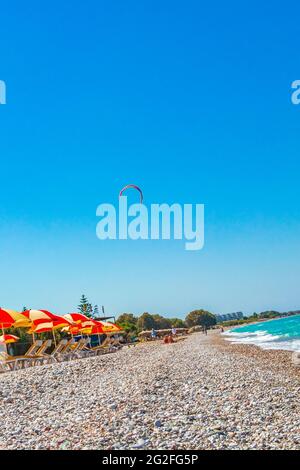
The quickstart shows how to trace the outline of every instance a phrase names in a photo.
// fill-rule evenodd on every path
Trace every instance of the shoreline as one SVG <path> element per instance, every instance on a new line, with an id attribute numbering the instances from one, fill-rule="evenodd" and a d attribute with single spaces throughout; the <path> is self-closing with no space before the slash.
<path id="1" fill-rule="evenodd" d="M 238 356 L 248 357 L 258 361 L 263 364 L 281 373 L 286 373 L 294 377 L 298 377 L 300 380 L 300 368 L 295 367 L 292 363 L 291 356 L 292 358 L 293 351 L 281 349 L 265 349 L 253 344 L 233 343 L 224 339 L 219 332 L 209 335 L 209 341 L 211 346 L 216 348 L 220 351 Z"/>
<path id="2" fill-rule="evenodd" d="M 255 341 L 255 335 L 252 342 L 248 340 L 244 342 L 242 337 L 238 337 L 234 335 L 235 330 L 242 328 L 247 328 L 248 326 L 277 321 L 288 317 L 277 317 L 277 318 L 261 320 L 257 322 L 252 322 L 248 324 L 232 326 L 223 328 L 224 331 L 222 336 L 226 337 L 226 342 L 238 344 L 243 345 L 253 345 L 265 351 L 273 350 L 274 351 L 286 351 L 291 353 L 291 354 L 299 350 L 300 352 L 300 347 L 299 336 L 292 337 L 285 339 L 284 336 L 286 335 L 281 335 L 284 341 L 276 340 L 274 338 L 274 342 L 269 343 L 276 346 L 273 348 L 268 348 L 268 343 L 261 341 L 261 344 L 267 344 L 265 348 L 260 345 L 260 343 Z M 247 334 L 252 335 L 257 332 L 264 330 L 257 330 L 251 331 L 242 331 L 243 334 Z M 266 330 L 267 336 L 273 336 L 273 335 Z M 300 316 L 300 314 L 289 316 L 291 317 Z M 231 336 L 230 333 L 232 330 L 233 334 Z M 298 341 L 296 345 L 293 342 Z M 239 331 L 235 334 L 238 335 Z M 284 344 L 285 347 L 283 347 L 283 342 Z M 278 333 L 275 335 L 278 336 Z M 294 345 L 294 347 L 291 346 Z"/>

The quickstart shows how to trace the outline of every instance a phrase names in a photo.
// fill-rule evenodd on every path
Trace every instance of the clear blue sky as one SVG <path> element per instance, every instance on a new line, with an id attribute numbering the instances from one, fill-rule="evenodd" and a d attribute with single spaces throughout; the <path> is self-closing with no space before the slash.
<path id="1" fill-rule="evenodd" d="M 242 310 L 246 313 L 272 308 L 282 310 L 300 308 L 300 184 L 300 107 L 290 104 L 290 83 L 300 77 L 299 54 L 299 3 L 218 1 L 212 3 L 195 1 L 62 1 L 40 2 L 30 0 L 26 3 L 13 1 L 1 5 L 0 42 L 1 46 L 0 79 L 7 83 L 7 106 L 0 106 L 1 201 L 0 208 L 0 305 L 12 308 L 47 308 L 59 314 L 75 310 L 81 293 L 85 293 L 91 302 L 105 305 L 108 313 L 132 312 L 138 314 L 144 311 L 180 316 L 197 307 L 221 313 Z M 117 193 L 127 182 L 142 186 L 146 202 L 204 203 L 206 208 L 206 242 L 203 251 L 188 253 L 180 242 L 155 241 L 149 242 L 99 241 L 95 236 L 97 204 L 117 201 Z"/>

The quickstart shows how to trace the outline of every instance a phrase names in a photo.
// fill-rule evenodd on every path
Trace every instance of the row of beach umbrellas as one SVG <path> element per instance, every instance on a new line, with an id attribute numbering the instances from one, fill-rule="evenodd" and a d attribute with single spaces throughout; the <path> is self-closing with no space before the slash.
<path id="1" fill-rule="evenodd" d="M 34 339 L 35 334 L 52 331 L 55 343 L 54 331 L 60 329 L 72 335 L 83 334 L 92 335 L 109 334 L 118 333 L 121 329 L 113 323 L 99 321 L 88 317 L 80 313 L 70 313 L 62 316 L 56 315 L 46 310 L 36 310 L 32 309 L 21 312 L 9 309 L 0 308 L 0 326 L 2 333 L 0 337 L 0 343 L 5 343 L 7 344 L 15 342 L 19 339 L 16 335 L 5 335 L 5 329 L 13 327 L 20 328 L 28 328 L 28 333 L 32 334 Z"/>

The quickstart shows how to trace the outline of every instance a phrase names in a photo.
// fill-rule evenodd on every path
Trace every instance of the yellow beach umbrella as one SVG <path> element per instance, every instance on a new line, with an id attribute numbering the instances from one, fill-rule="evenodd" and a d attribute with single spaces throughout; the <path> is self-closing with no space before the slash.
<path id="1" fill-rule="evenodd" d="M 115 324 L 110 322 L 105 322 L 99 321 L 96 323 L 100 323 L 104 333 L 117 333 L 121 331 L 121 328 Z"/>
<path id="2" fill-rule="evenodd" d="M 12 309 L 0 308 L 0 327 L 2 331 L 3 336 L 4 334 L 4 330 L 13 326 L 16 327 L 23 327 L 30 326 L 31 322 L 22 314 Z"/>
<path id="3" fill-rule="evenodd" d="M 66 328 L 67 322 L 62 320 L 58 320 L 57 322 L 51 321 L 44 321 L 40 323 L 36 324 L 33 324 L 28 332 L 34 335 L 34 334 L 38 334 L 46 332 L 52 332 L 52 334 L 55 346 L 56 346 L 56 343 L 55 330 L 62 329 Z"/>
<path id="4" fill-rule="evenodd" d="M 33 338 L 35 333 L 40 333 L 48 331 L 52 331 L 54 342 L 56 346 L 56 339 L 53 331 L 75 323 L 61 316 L 54 314 L 47 310 L 39 310 L 31 309 L 23 312 L 23 315 L 28 318 L 32 322 L 32 326 L 30 331 L 33 335 Z"/>
<path id="5" fill-rule="evenodd" d="M 62 317 L 72 323 L 74 323 L 74 322 L 82 328 L 88 327 L 92 327 L 96 324 L 95 320 L 84 315 L 80 313 L 68 313 L 70 314 L 66 314 Z"/>
<path id="6" fill-rule="evenodd" d="M 14 335 L 7 334 L 3 334 L 5 335 L 0 336 L 0 343 L 4 344 L 8 344 L 17 342 L 20 338 Z"/>
<path id="7" fill-rule="evenodd" d="M 25 315 L 14 310 L 2 308 L 0 308 L 0 324 L 2 331 L 6 328 L 9 328 L 13 326 L 16 327 L 25 327 L 30 326 L 31 322 Z"/>

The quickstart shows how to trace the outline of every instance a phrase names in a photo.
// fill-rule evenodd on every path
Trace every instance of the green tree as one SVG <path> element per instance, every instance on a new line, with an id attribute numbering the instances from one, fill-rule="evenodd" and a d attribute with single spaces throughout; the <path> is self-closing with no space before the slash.
<path id="1" fill-rule="evenodd" d="M 117 319 L 116 323 L 118 324 L 125 323 L 125 322 L 130 323 L 136 325 L 138 319 L 132 314 L 130 313 L 122 313 Z"/>
<path id="2" fill-rule="evenodd" d="M 88 303 L 87 308 L 87 313 L 86 315 L 91 318 L 93 318 L 93 307 L 91 303 Z"/>
<path id="3" fill-rule="evenodd" d="M 80 302 L 78 306 L 78 311 L 84 315 L 88 317 L 92 318 L 93 309 L 92 306 L 88 301 L 88 300 L 84 294 L 81 297 Z"/>
<path id="4" fill-rule="evenodd" d="M 116 323 L 127 333 L 132 333 L 136 334 L 137 332 L 137 318 L 132 314 L 127 313 L 123 313 L 117 318 Z"/>
<path id="5" fill-rule="evenodd" d="M 145 312 L 138 318 L 137 323 L 137 327 L 139 331 L 145 330 L 149 330 L 153 328 L 156 328 L 156 325 L 155 320 L 152 315 L 151 315 L 147 312 Z"/>
<path id="6" fill-rule="evenodd" d="M 99 308 L 97 304 L 94 306 L 93 313 L 93 317 L 95 318 L 99 316 Z"/>
<path id="7" fill-rule="evenodd" d="M 118 323 L 118 324 L 122 329 L 123 330 L 127 333 L 136 334 L 138 331 L 137 326 L 135 324 L 127 322 L 122 322 L 124 323 Z"/>
<path id="8" fill-rule="evenodd" d="M 155 328 L 158 329 L 167 329 L 172 327 L 172 323 L 170 319 L 157 314 L 151 316 L 154 319 L 155 323 Z"/>
<path id="9" fill-rule="evenodd" d="M 185 328 L 186 326 L 184 320 L 177 318 L 174 318 L 170 319 L 172 327 L 179 328 Z"/>
<path id="10" fill-rule="evenodd" d="M 189 313 L 186 317 L 185 321 L 188 327 L 191 327 L 199 325 L 207 328 L 216 324 L 216 316 L 211 313 L 202 309 L 198 310 L 195 310 Z"/>
<path id="11" fill-rule="evenodd" d="M 264 318 L 275 318 L 281 316 L 280 312 L 276 311 L 275 311 L 269 310 L 271 311 L 266 311 L 259 313 L 259 317 Z"/>

